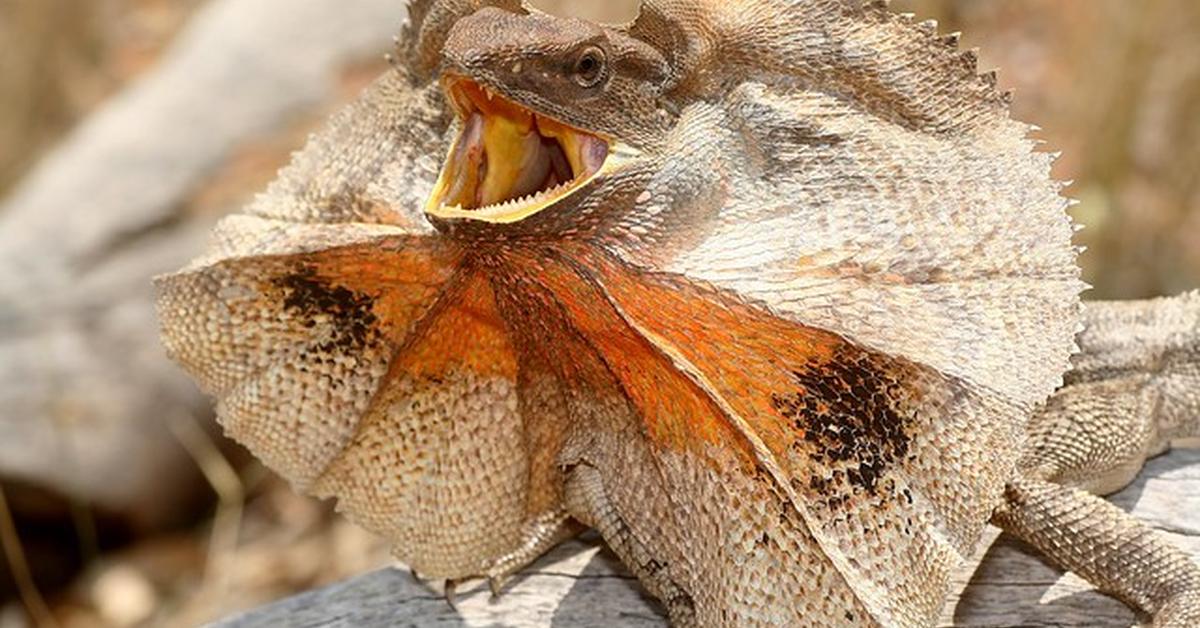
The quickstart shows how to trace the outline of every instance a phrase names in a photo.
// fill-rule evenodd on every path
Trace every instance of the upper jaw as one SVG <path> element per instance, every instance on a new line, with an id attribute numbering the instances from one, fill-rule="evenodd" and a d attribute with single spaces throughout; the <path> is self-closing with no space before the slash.
<path id="1" fill-rule="evenodd" d="M 461 131 L 453 144 L 425 210 L 432 217 L 446 219 L 465 219 L 496 223 L 519 222 L 575 194 L 615 165 L 628 150 L 618 143 L 526 108 L 472 79 L 456 74 L 447 74 L 442 81 L 450 105 L 460 118 Z"/>

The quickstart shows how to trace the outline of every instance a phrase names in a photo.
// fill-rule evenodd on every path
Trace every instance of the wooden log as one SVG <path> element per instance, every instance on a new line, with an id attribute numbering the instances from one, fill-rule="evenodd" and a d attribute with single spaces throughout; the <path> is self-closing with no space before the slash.
<path id="1" fill-rule="evenodd" d="M 557 548 L 519 576 L 495 602 L 483 582 L 459 588 L 457 609 L 452 609 L 436 587 L 416 580 L 406 569 L 387 569 L 302 595 L 216 623 L 218 628 L 258 628 L 295 626 L 362 628 L 406 626 L 415 628 L 497 626 L 519 628 L 593 627 L 598 628 L 667 626 L 658 604 L 647 598 L 636 581 L 598 540 L 586 537 Z M 981 552 L 978 562 L 964 566 L 957 579 L 958 592 L 947 606 L 941 625 L 982 628 L 1048 626 L 1103 628 L 1130 627 L 1137 619 L 1132 611 L 1118 601 L 1100 593 L 1071 574 L 1065 574 L 1019 544 L 1002 537 Z M 1200 558 L 1200 449 L 1180 449 L 1151 461 L 1135 483 L 1110 499 L 1170 537 L 1176 543 Z"/>

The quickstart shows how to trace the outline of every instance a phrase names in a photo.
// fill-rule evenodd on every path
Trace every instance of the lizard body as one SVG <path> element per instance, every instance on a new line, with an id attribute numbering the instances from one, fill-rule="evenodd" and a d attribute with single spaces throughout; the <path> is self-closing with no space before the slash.
<path id="1" fill-rule="evenodd" d="M 484 575 L 499 582 L 583 526 L 595 527 L 679 625 L 929 625 L 944 602 L 953 569 L 972 552 L 989 518 L 1035 543 L 1055 532 L 1078 538 L 1076 500 L 1138 540 L 1143 529 L 1067 487 L 1082 472 L 1060 444 L 1072 418 L 1070 385 L 1034 423 L 1032 447 L 1024 447 L 1028 418 L 1063 381 L 1080 321 L 1078 272 L 1065 199 L 1025 126 L 1008 118 L 1007 96 L 932 25 L 892 14 L 882 2 L 768 0 L 647 2 L 638 21 L 617 27 L 553 17 L 505 0 L 422 0 L 414 4 L 397 66 L 309 144 L 259 201 L 220 225 L 208 255 L 160 282 L 159 310 L 169 351 L 216 397 L 225 428 L 301 490 L 336 499 L 349 517 L 394 542 L 397 556 L 423 575 L 453 580 Z M 1197 611 L 1194 564 L 1149 540 L 1133 554 L 1101 533 L 1072 551 L 1048 552 L 1169 625 L 1186 625 Z M 1194 385 L 1159 371 L 1154 398 L 1183 406 L 1128 415 L 1139 445 L 1081 462 L 1114 468 L 1104 491 L 1194 422 Z M 1127 561 L 1171 566 L 1165 589 L 1154 574 L 1121 580 Z M 1092 369 L 1084 357 L 1075 371 L 1127 381 L 1140 364 Z M 1075 425 L 1105 443 L 1114 437 L 1103 420 Z M 1089 334 L 1110 328 L 1099 316 Z"/>

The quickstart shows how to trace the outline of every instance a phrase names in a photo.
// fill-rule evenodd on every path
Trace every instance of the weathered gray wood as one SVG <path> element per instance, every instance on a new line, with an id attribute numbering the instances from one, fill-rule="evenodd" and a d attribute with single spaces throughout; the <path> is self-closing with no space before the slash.
<path id="1" fill-rule="evenodd" d="M 351 11 L 339 0 L 215 0 L 200 11 L 156 69 L 94 113 L 0 205 L 0 480 L 19 482 L 89 502 L 108 512 L 152 522 L 177 516 L 185 475 L 194 478 L 194 465 L 176 445 L 167 421 L 173 417 L 208 417 L 209 405 L 162 353 L 153 312 L 151 276 L 178 268 L 201 250 L 213 217 L 188 216 L 190 201 L 240 148 L 281 130 L 295 117 L 339 97 L 345 71 L 366 59 L 380 59 L 405 18 L 403 0 L 356 0 Z"/>
<path id="2" fill-rule="evenodd" d="M 483 582 L 459 589 L 457 611 L 451 609 L 435 589 L 414 579 L 406 570 L 388 569 L 283 601 L 216 624 L 222 628 L 311 627 L 455 626 L 468 627 L 496 626 L 528 628 L 567 627 L 666 626 L 665 619 L 611 553 L 596 542 L 578 541 L 566 544 L 538 562 L 507 588 L 502 598 L 493 603 Z M 966 590 L 949 605 L 943 626 L 984 627 L 1072 626 L 1101 628 L 1130 626 L 1137 618 L 1125 605 L 1096 591 L 1072 575 L 1062 573 L 1017 544 L 1002 538 L 982 554 L 982 564 L 965 567 L 958 580 Z M 1200 558 L 1200 449 L 1178 450 L 1152 461 L 1135 483 L 1111 499 L 1168 535 L 1181 546 Z"/>
<path id="3" fill-rule="evenodd" d="M 419 627 L 448 626 L 499 626 L 527 628 L 554 626 L 591 627 L 666 626 L 655 604 L 643 595 L 636 581 L 598 540 L 565 543 L 510 583 L 499 600 L 492 601 L 488 588 L 482 581 L 459 587 L 456 612 L 440 593 L 440 584 L 431 586 L 415 579 L 406 569 L 388 569 L 290 599 L 275 605 L 215 624 L 233 628 L 263 628 L 281 626 L 334 626 L 338 627 L 409 626 Z"/>

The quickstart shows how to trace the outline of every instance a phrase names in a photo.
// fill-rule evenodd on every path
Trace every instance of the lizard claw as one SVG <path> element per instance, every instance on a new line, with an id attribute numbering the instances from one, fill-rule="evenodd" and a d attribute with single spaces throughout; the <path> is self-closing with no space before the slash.
<path id="1" fill-rule="evenodd" d="M 455 595 L 457 588 L 461 581 L 448 579 L 444 583 L 443 594 L 450 608 L 456 612 L 458 611 Z"/>
<path id="2" fill-rule="evenodd" d="M 488 582 L 491 594 L 491 598 L 493 601 L 498 600 L 501 596 L 503 587 L 507 583 L 508 579 L 506 576 L 488 576 Z"/>

